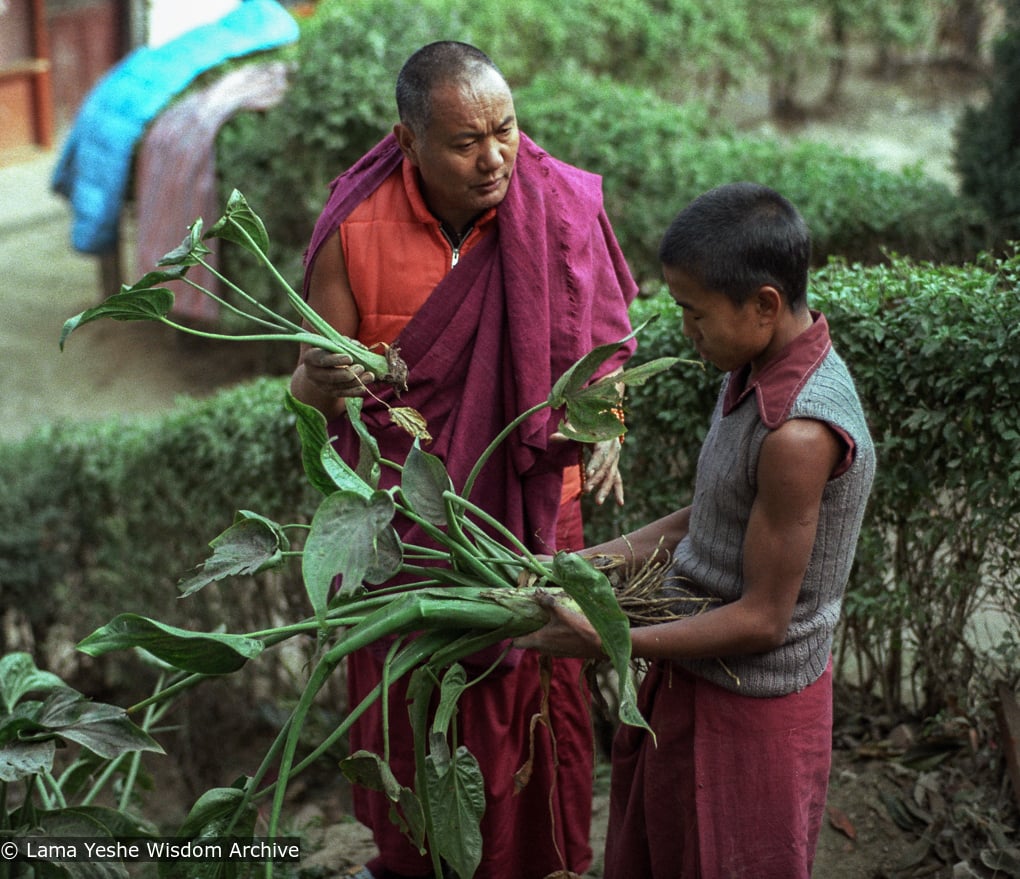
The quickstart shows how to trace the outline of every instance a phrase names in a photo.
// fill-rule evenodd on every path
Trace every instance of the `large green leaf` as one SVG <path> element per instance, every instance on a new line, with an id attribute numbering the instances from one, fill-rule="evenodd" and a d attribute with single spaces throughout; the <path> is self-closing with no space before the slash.
<path id="1" fill-rule="evenodd" d="M 0 782 L 11 783 L 52 770 L 57 741 L 50 739 L 46 740 L 25 742 L 14 740 L 0 746 Z"/>
<path id="2" fill-rule="evenodd" d="M 140 751 L 163 753 L 163 749 L 145 732 L 130 721 L 124 709 L 117 706 L 89 701 L 72 689 L 52 693 L 46 700 L 36 718 L 40 728 L 36 736 L 54 734 L 65 740 L 72 741 L 107 759 L 114 759 L 126 753 Z"/>
<path id="3" fill-rule="evenodd" d="M 366 483 L 354 469 L 348 465 L 330 444 L 322 446 L 321 462 L 324 470 L 330 477 L 335 489 L 351 491 L 367 499 L 371 497 L 374 491 L 373 487 Z"/>
<path id="4" fill-rule="evenodd" d="M 643 384 L 656 375 L 671 368 L 684 359 L 677 357 L 663 357 L 605 378 L 568 394 L 565 399 L 566 419 L 560 426 L 561 433 L 580 442 L 595 442 L 614 438 L 627 432 L 617 416 L 619 401 L 618 385 L 636 386 Z"/>
<path id="5" fill-rule="evenodd" d="M 302 568 L 305 587 L 317 618 L 324 619 L 332 584 L 338 574 L 342 575 L 341 595 L 350 595 L 360 590 L 365 582 L 376 584 L 383 583 L 398 571 L 402 562 L 402 546 L 392 524 L 396 509 L 392 498 L 387 492 L 375 491 L 369 499 L 350 491 L 336 491 L 322 501 L 313 518 L 303 551 Z"/>
<path id="6" fill-rule="evenodd" d="M 433 823 L 433 834 L 429 841 L 460 877 L 472 877 L 481 861 L 483 844 L 480 825 L 485 809 L 484 781 L 477 759 L 463 746 L 459 746 L 447 766 L 442 766 L 430 754 L 426 759 L 426 779 Z"/>
<path id="7" fill-rule="evenodd" d="M 242 194 L 236 189 L 230 194 L 224 214 L 209 230 L 203 237 L 207 239 L 215 237 L 234 242 L 258 256 L 263 256 L 269 251 L 269 237 L 264 224 L 260 217 L 253 211 Z"/>
<path id="8" fill-rule="evenodd" d="M 265 647 L 262 641 L 244 636 L 227 633 L 205 633 L 193 632 L 165 624 L 134 614 L 121 614 L 109 623 L 98 629 L 79 643 L 78 648 L 90 656 L 97 656 L 117 650 L 141 648 L 174 667 L 187 672 L 209 675 L 227 674 L 238 670 L 249 660 L 258 656 Z"/>
<path id="9" fill-rule="evenodd" d="M 256 807 L 250 801 L 246 803 L 243 790 L 239 787 L 211 789 L 203 794 L 192 808 L 176 836 L 181 839 L 200 840 L 235 838 L 239 840 L 247 840 L 253 838 L 258 814 Z M 163 879 L 237 879 L 251 875 L 250 866 L 227 859 L 190 860 L 165 858 L 158 863 L 158 875 Z"/>
<path id="10" fill-rule="evenodd" d="M 361 749 L 339 763 L 343 775 L 351 782 L 384 794 L 394 806 L 391 812 L 391 817 L 399 828 L 420 851 L 424 852 L 424 817 L 421 801 L 411 789 L 401 784 L 393 774 L 389 765 L 378 755 Z"/>
<path id="11" fill-rule="evenodd" d="M 106 827 L 98 810 L 84 808 L 65 809 L 37 812 L 37 820 L 26 835 L 31 837 L 37 848 L 41 848 L 48 840 L 60 840 L 66 843 L 70 839 L 88 840 L 98 842 L 112 842 L 115 838 Z M 51 859 L 35 865 L 35 875 L 41 879 L 61 877 L 61 879 L 127 879 L 129 874 L 123 862 L 99 860 L 80 857 L 76 859 L 64 860 Z"/>
<path id="12" fill-rule="evenodd" d="M 282 526 L 258 514 L 243 510 L 238 512 L 234 524 L 208 544 L 215 550 L 195 573 L 181 580 L 178 585 L 183 597 L 191 595 L 213 582 L 229 577 L 255 574 L 280 565 L 284 560 L 284 553 L 291 547 Z"/>
<path id="13" fill-rule="evenodd" d="M 363 480 L 374 488 L 378 488 L 381 470 L 381 456 L 377 440 L 365 425 L 361 417 L 363 401 L 360 397 L 348 397 L 345 401 L 345 408 L 349 419 L 359 439 L 359 459 L 355 470 Z"/>
<path id="14" fill-rule="evenodd" d="M 240 787 L 217 787 L 204 792 L 194 804 L 176 834 L 178 838 L 187 839 L 202 837 L 217 837 L 225 834 L 232 824 L 231 835 L 240 836 L 251 836 L 257 816 L 257 807 L 249 801 L 246 804 L 244 790 Z"/>
<path id="15" fill-rule="evenodd" d="M 127 288 L 110 296 L 98 305 L 83 311 L 65 322 L 60 336 L 59 345 L 62 351 L 69 335 L 79 327 L 96 320 L 107 318 L 120 321 L 158 321 L 163 319 L 173 307 L 174 295 L 170 290 L 160 287 L 139 289 Z"/>
<path id="16" fill-rule="evenodd" d="M 23 696 L 30 692 L 40 692 L 66 688 L 67 684 L 58 676 L 50 672 L 38 669 L 31 655 L 25 652 L 14 652 L 0 657 L 0 701 L 6 713 L 10 713 Z"/>
<path id="17" fill-rule="evenodd" d="M 454 489 L 452 483 L 442 460 L 438 456 L 423 451 L 416 438 L 406 459 L 401 476 L 401 491 L 412 510 L 434 525 L 447 525 L 445 493 Z"/>
<path id="18" fill-rule="evenodd" d="M 568 399 L 588 384 L 592 376 L 603 363 L 646 326 L 658 317 L 654 315 L 621 340 L 599 346 L 595 348 L 567 369 L 555 383 L 547 399 L 550 408 L 555 409 L 563 407 Z"/>
<path id="19" fill-rule="evenodd" d="M 157 266 L 175 266 L 185 270 L 189 267 L 200 263 L 204 257 L 213 252 L 202 242 L 203 222 L 199 217 L 189 228 L 189 233 L 178 247 L 167 253 L 158 261 Z"/>
<path id="20" fill-rule="evenodd" d="M 300 438 L 304 471 L 310 484 L 324 495 L 330 495 L 337 487 L 331 475 L 325 468 L 323 462 L 323 450 L 329 445 L 325 418 L 320 411 L 300 401 L 288 391 L 285 397 L 285 406 L 296 416 L 296 426 Z"/>
<path id="21" fill-rule="evenodd" d="M 551 566 L 551 579 L 575 601 L 601 638 L 603 646 L 619 678 L 620 696 L 620 720 L 625 723 L 651 730 L 637 708 L 637 693 L 630 667 L 631 647 L 629 620 L 620 608 L 611 584 L 606 576 L 583 557 L 575 553 L 559 552 L 553 558 Z"/>

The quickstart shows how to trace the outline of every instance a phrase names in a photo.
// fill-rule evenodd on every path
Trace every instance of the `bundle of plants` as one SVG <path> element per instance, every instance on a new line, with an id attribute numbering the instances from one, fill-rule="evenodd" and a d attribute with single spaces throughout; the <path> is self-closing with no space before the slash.
<path id="1" fill-rule="evenodd" d="M 296 417 L 306 477 L 324 495 L 309 524 L 282 525 L 252 511 L 239 511 L 233 525 L 211 542 L 213 552 L 197 572 L 180 581 L 185 596 L 232 577 L 254 574 L 299 561 L 310 612 L 306 619 L 246 633 L 187 631 L 138 614 L 122 614 L 84 639 L 78 648 L 92 656 L 123 649 L 143 649 L 176 671 L 176 678 L 158 693 L 128 710 L 133 713 L 163 703 L 207 678 L 236 672 L 268 649 L 292 638 L 314 636 L 317 648 L 314 666 L 295 706 L 255 774 L 230 787 L 213 789 L 197 800 L 180 831 L 181 836 L 253 836 L 259 802 L 270 797 L 267 834 L 277 836 L 288 782 L 329 750 L 393 681 L 410 674 L 411 720 L 415 736 L 416 779 L 413 790 L 397 782 L 384 754 L 354 753 L 341 766 L 352 781 L 384 792 L 392 800 L 394 819 L 441 874 L 443 861 L 464 879 L 472 877 L 481 858 L 480 820 L 484 811 L 484 786 L 476 759 L 454 739 L 455 704 L 468 683 L 461 659 L 543 626 L 552 600 L 582 612 L 596 629 L 620 683 L 619 720 L 642 726 L 630 664 L 630 624 L 642 615 L 624 613 L 607 573 L 577 553 L 536 556 L 517 536 L 470 499 L 474 482 L 496 448 L 531 416 L 545 408 L 564 411 L 561 433 L 582 443 L 619 437 L 619 385 L 640 384 L 679 361 L 669 356 L 594 382 L 590 378 L 631 336 L 590 351 L 558 378 L 546 400 L 519 414 L 490 442 L 461 487 L 454 487 L 441 459 L 421 448 L 429 429 L 417 412 L 391 407 L 389 415 L 412 435 L 403 465 L 382 457 L 377 443 L 361 419 L 362 398 L 347 398 L 345 406 L 361 445 L 356 469 L 338 455 L 329 440 L 324 416 L 287 393 L 284 403 Z M 265 226 L 236 191 L 223 217 L 203 235 L 199 219 L 181 246 L 162 259 L 159 269 L 66 322 L 60 345 L 80 326 L 102 318 L 160 321 L 187 333 L 243 341 L 249 339 L 301 342 L 343 354 L 398 386 L 406 376 L 396 350 L 381 355 L 340 334 L 319 317 L 270 264 Z M 249 316 L 264 331 L 247 336 L 221 336 L 172 322 L 173 293 L 161 284 L 179 280 L 231 307 L 186 277 L 189 266 L 205 263 L 204 237 L 225 237 L 253 252 L 284 287 L 298 320 L 278 315 L 220 276 L 251 309 Z M 385 638 L 390 643 L 382 683 L 308 754 L 297 754 L 313 702 L 345 656 Z M 393 524 L 398 518 L 412 522 L 428 539 L 428 545 L 403 542 Z M 646 596 L 627 599 L 645 615 L 664 611 L 645 583 Z M 379 488 L 383 467 L 399 471 L 398 484 L 386 490 Z M 216 875 L 220 865 L 203 865 L 204 875 Z M 438 711 L 429 711 L 438 687 Z"/>

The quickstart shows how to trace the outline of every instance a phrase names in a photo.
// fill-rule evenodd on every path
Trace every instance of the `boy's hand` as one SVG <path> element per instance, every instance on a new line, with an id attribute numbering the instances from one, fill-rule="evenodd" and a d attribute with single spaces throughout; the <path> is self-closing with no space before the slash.
<path id="1" fill-rule="evenodd" d="M 584 615 L 565 609 L 554 601 L 550 596 L 545 604 L 550 614 L 549 622 L 539 630 L 514 640 L 514 647 L 534 650 L 554 656 L 605 659 L 606 655 L 602 649 L 601 639 Z"/>

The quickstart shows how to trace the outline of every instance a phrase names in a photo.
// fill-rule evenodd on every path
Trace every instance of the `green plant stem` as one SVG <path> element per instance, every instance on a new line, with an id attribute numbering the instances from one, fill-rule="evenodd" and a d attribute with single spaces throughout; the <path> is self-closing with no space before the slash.
<path id="1" fill-rule="evenodd" d="M 269 317 L 283 322 L 289 330 L 299 332 L 303 330 L 302 326 L 275 312 L 232 281 L 203 259 L 199 258 L 198 262 L 219 280 L 247 302 Z M 239 308 L 211 291 L 190 280 L 185 275 L 185 280 L 196 289 L 215 300 L 223 306 L 239 316 L 252 320 L 265 326 L 279 326 L 272 322 Z"/>
<path id="2" fill-rule="evenodd" d="M 523 542 L 500 522 L 492 516 L 488 512 L 455 493 L 448 492 L 451 503 L 457 504 L 469 511 L 504 537 L 513 545 L 524 559 L 531 563 L 528 567 L 542 576 L 546 573 L 546 568 L 528 548 Z M 469 527 L 476 529 L 478 533 L 488 536 L 479 528 L 468 520 L 466 520 Z M 496 542 L 492 541 L 490 545 L 501 546 Z M 512 555 L 507 558 L 512 559 Z"/>
<path id="3" fill-rule="evenodd" d="M 442 631 L 432 631 L 411 640 L 403 649 L 402 653 L 395 658 L 390 673 L 391 682 L 401 678 L 412 669 L 430 657 L 438 650 L 447 645 L 450 639 L 450 634 Z M 356 708 L 352 710 L 329 736 L 300 762 L 295 765 L 291 775 L 296 774 L 311 765 L 343 737 L 351 727 L 381 694 L 382 690 L 380 683 L 368 693 Z M 259 796 L 269 793 L 271 789 L 275 789 L 275 784 L 259 792 Z"/>
<path id="4" fill-rule="evenodd" d="M 280 756 L 277 785 L 272 802 L 268 825 L 269 838 L 275 837 L 283 807 L 283 802 L 302 728 L 314 699 L 337 665 L 348 653 L 388 635 L 399 633 L 403 626 L 413 623 L 416 617 L 416 609 L 410 597 L 393 602 L 404 606 L 383 608 L 366 618 L 362 623 L 350 630 L 342 640 L 323 655 L 316 665 L 291 716 L 288 731 Z M 267 865 L 267 874 L 271 873 L 271 865 Z"/>
<path id="5" fill-rule="evenodd" d="M 550 406 L 547 400 L 530 408 L 506 425 L 486 448 L 474 465 L 465 483 L 462 493 L 463 499 L 468 499 L 480 472 L 497 447 L 518 427 L 532 415 Z"/>
<path id="6" fill-rule="evenodd" d="M 381 679 L 381 704 L 382 726 L 384 741 L 384 749 L 383 758 L 384 762 L 389 763 L 390 757 L 389 718 L 389 701 L 388 697 L 390 684 L 390 673 L 394 657 L 401 646 L 403 638 L 396 638 L 390 647 L 384 660 Z"/>
<path id="7" fill-rule="evenodd" d="M 241 318 L 254 322 L 264 327 L 270 328 L 278 332 L 291 332 L 302 331 L 301 327 L 272 311 L 252 297 L 220 273 L 215 271 L 210 265 L 203 260 L 199 260 L 200 264 L 204 266 L 220 280 L 249 302 L 255 304 L 261 311 L 266 312 L 283 323 L 277 323 L 244 310 L 185 275 L 181 278 L 187 285 L 215 302 L 222 308 Z"/>
<path id="8" fill-rule="evenodd" d="M 432 624 L 445 630 L 488 628 L 490 640 L 498 631 L 500 640 L 511 635 L 536 630 L 545 620 L 545 612 L 536 604 L 526 598 L 511 609 L 507 601 L 497 602 L 485 598 L 486 593 L 464 599 L 457 589 L 453 595 L 415 592 L 405 595 L 367 617 L 321 657 L 314 669 L 290 718 L 286 736 L 280 756 L 279 770 L 271 808 L 268 829 L 269 836 L 274 837 L 278 828 L 286 788 L 294 766 L 295 754 L 305 720 L 316 696 L 341 660 L 350 653 L 387 636 L 403 634 Z M 526 608 L 532 609 L 527 617 L 521 612 Z"/>
<path id="9" fill-rule="evenodd" d="M 324 336 L 331 338 L 338 335 L 337 331 L 314 310 L 293 288 L 244 227 L 232 220 L 234 226 L 247 241 L 252 252 L 256 254 L 259 259 L 268 270 L 285 292 L 290 303 L 302 318 L 306 322 Z"/>
<path id="10" fill-rule="evenodd" d="M 119 811 L 126 812 L 134 789 L 141 763 L 141 751 L 135 751 L 131 753 L 130 764 L 119 800 Z M 151 731 L 152 727 L 164 713 L 167 707 L 164 702 L 163 710 L 159 710 L 155 704 L 148 706 L 141 727 L 147 733 Z M 161 673 L 157 681 L 155 692 L 160 691 L 165 680 L 165 674 Z"/>

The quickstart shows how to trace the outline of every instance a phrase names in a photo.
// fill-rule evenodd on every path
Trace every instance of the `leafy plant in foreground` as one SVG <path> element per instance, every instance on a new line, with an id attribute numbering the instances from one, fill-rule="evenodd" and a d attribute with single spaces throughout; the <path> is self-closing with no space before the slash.
<path id="1" fill-rule="evenodd" d="M 384 356 L 341 334 L 315 312 L 268 259 L 269 236 L 261 219 L 250 207 L 242 194 L 235 189 L 229 198 L 224 215 L 204 234 L 202 218 L 195 220 L 180 246 L 163 257 L 158 264 L 162 268 L 148 273 L 131 286 L 123 285 L 121 291 L 66 321 L 59 341 L 62 350 L 69 335 L 81 325 L 103 318 L 125 321 L 156 320 L 181 331 L 206 338 L 246 341 L 279 341 L 307 344 L 349 357 L 382 380 L 403 388 L 407 371 L 395 348 L 390 348 Z M 210 238 L 219 238 L 236 243 L 257 257 L 283 288 L 291 306 L 312 330 L 270 309 L 221 274 L 204 259 L 212 251 L 202 242 Z M 161 284 L 181 280 L 235 315 L 252 322 L 266 331 L 247 335 L 227 336 L 179 324 L 167 317 L 174 304 L 174 294 Z M 203 265 L 253 309 L 249 313 L 186 277 L 188 268 Z"/>
<path id="2" fill-rule="evenodd" d="M 53 673 L 38 669 L 28 653 L 16 652 L 0 657 L 0 842 L 30 839 L 42 846 L 49 839 L 79 836 L 112 841 L 119 837 L 140 837 L 154 834 L 154 828 L 132 814 L 131 803 L 142 752 L 164 752 L 145 730 L 131 722 L 123 708 L 89 700 Z M 33 862 L 36 877 L 85 876 L 76 863 L 39 860 Z M 58 770 L 55 764 L 58 747 L 79 746 L 78 755 Z M 115 780 L 120 784 L 116 807 L 98 804 L 99 795 L 112 788 Z M 0 878 L 5 879 L 20 867 L 5 856 L 0 862 Z M 147 710 L 143 726 L 149 728 L 161 711 L 154 705 Z"/>
<path id="3" fill-rule="evenodd" d="M 458 698 L 469 683 L 459 660 L 544 625 L 550 600 L 567 602 L 585 614 L 599 634 L 620 681 L 620 720 L 643 726 L 630 667 L 629 623 L 605 574 L 579 555 L 562 551 L 551 558 L 537 557 L 517 537 L 469 498 L 476 478 L 493 451 L 527 418 L 544 408 L 566 411 L 561 431 L 577 441 L 591 442 L 618 436 L 622 427 L 613 411 L 621 384 L 641 384 L 679 360 L 668 356 L 589 384 L 591 376 L 627 339 L 593 349 L 558 379 L 545 401 L 518 415 L 489 445 L 458 492 L 439 457 L 423 451 L 417 434 L 403 465 L 382 458 L 377 444 L 360 420 L 362 400 L 349 397 L 345 407 L 362 443 L 358 467 L 353 468 L 332 449 L 323 415 L 287 393 L 286 404 L 296 417 L 307 479 L 324 495 L 309 525 L 282 525 L 251 511 L 239 511 L 233 525 L 211 543 L 213 552 L 200 570 L 180 583 L 186 596 L 222 579 L 276 568 L 299 556 L 311 615 L 294 623 L 245 633 L 187 631 L 137 614 L 122 614 L 83 640 L 78 649 L 95 656 L 121 649 L 142 648 L 180 672 L 162 691 L 129 710 L 155 707 L 206 678 L 236 672 L 268 649 L 294 637 L 314 635 L 320 650 L 298 702 L 254 775 L 205 794 L 191 811 L 178 835 L 228 835 L 253 826 L 255 802 L 271 796 L 267 833 L 277 835 L 289 780 L 327 751 L 391 682 L 410 674 L 411 718 L 415 736 L 416 778 L 413 791 L 395 781 L 386 754 L 355 753 L 341 765 L 350 780 L 385 792 L 393 802 L 395 819 L 423 853 L 429 851 L 438 874 L 444 861 L 465 879 L 473 875 L 481 857 L 480 819 L 484 810 L 483 782 L 476 760 L 456 739 L 453 726 Z M 383 682 L 305 757 L 296 753 L 315 698 L 345 656 L 380 639 L 396 638 L 387 656 Z M 166 320 L 173 293 L 153 285 L 178 277 L 201 256 L 201 221 L 196 221 L 184 245 L 161 262 L 178 267 L 169 273 L 154 273 L 66 323 L 61 341 L 82 324 L 101 318 Z M 267 243 L 261 223 L 236 192 L 223 219 L 206 234 L 229 237 L 264 255 Z M 272 334 L 273 338 L 347 349 L 351 341 L 323 325 L 321 337 L 295 332 Z M 402 542 L 393 524 L 398 515 L 416 524 L 429 539 L 428 546 Z M 383 466 L 400 471 L 399 484 L 385 491 L 378 487 Z M 202 875 L 217 875 L 223 865 L 202 865 Z M 439 707 L 430 720 L 429 707 L 438 686 Z M 302 312 L 309 324 L 320 328 L 322 320 Z M 303 536 L 302 548 L 294 550 L 291 535 Z M 400 574 L 399 585 L 384 585 Z"/>

